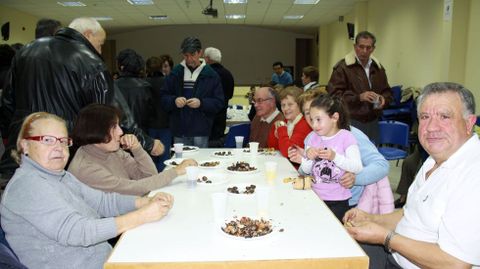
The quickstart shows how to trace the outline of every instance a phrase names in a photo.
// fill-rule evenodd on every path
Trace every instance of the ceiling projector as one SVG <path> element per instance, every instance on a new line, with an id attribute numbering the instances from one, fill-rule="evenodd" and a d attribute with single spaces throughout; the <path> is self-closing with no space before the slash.
<path id="1" fill-rule="evenodd" d="M 211 16 L 214 18 L 217 18 L 218 16 L 218 10 L 214 8 L 212 8 L 211 6 L 206 8 L 202 11 L 202 14 L 206 15 Z"/>
<path id="2" fill-rule="evenodd" d="M 214 8 L 212 4 L 213 0 L 210 0 L 210 2 L 208 6 L 202 11 L 202 14 L 209 16 L 213 16 L 211 17 L 216 18 L 218 17 L 218 10 Z"/>

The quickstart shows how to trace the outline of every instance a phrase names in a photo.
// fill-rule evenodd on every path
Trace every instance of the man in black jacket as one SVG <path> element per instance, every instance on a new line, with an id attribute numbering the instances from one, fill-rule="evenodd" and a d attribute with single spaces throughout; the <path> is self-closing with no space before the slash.
<path id="1" fill-rule="evenodd" d="M 72 21 L 68 27 L 58 30 L 54 37 L 48 37 L 37 40 L 25 46 L 22 50 L 18 51 L 12 63 L 10 85 L 6 88 L 10 89 L 10 94 L 2 96 L 2 106 L 7 107 L 12 114 L 8 137 L 7 151 L 0 165 L 0 171 L 4 174 L 11 174 L 17 166 L 10 158 L 10 151 L 15 148 L 18 132 L 24 118 L 33 112 L 44 111 L 58 115 L 67 121 L 68 129 L 72 130 L 75 118 L 80 109 L 91 103 L 114 104 L 114 88 L 113 81 L 109 72 L 101 57 L 101 47 L 105 40 L 106 33 L 99 23 L 94 18 L 79 18 Z M 148 137 L 143 146 L 149 151 L 153 149 L 155 154 L 154 142 Z"/>
<path id="2" fill-rule="evenodd" d="M 222 57 L 221 51 L 219 49 L 212 47 L 207 47 L 204 52 L 204 56 L 206 63 L 210 65 L 214 71 L 218 74 L 221 80 L 224 96 L 224 105 L 221 111 L 216 114 L 209 139 L 209 147 L 223 147 L 224 143 L 224 134 L 226 126 L 228 104 L 229 100 L 233 97 L 234 89 L 234 80 L 233 76 L 230 71 L 220 64 Z"/>
<path id="3" fill-rule="evenodd" d="M 170 125 L 174 138 L 174 143 L 182 143 L 203 148 L 208 148 L 208 139 L 210 135 L 215 115 L 221 110 L 224 105 L 224 96 L 219 76 L 214 70 L 201 59 L 203 52 L 200 40 L 194 37 L 188 37 L 183 40 L 181 50 L 184 60 L 174 67 L 169 75 L 165 77 L 164 86 L 161 91 L 161 104 L 170 115 Z"/>

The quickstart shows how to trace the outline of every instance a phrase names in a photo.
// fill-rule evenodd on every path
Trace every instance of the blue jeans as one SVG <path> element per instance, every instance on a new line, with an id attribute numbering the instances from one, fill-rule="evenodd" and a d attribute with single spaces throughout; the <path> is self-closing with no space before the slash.
<path id="1" fill-rule="evenodd" d="M 209 137 L 207 136 L 197 136 L 195 137 L 174 137 L 174 143 L 182 143 L 185 145 L 196 146 L 200 148 L 208 148 L 208 141 Z"/>
<path id="2" fill-rule="evenodd" d="M 164 145 L 165 149 L 164 153 L 158 156 L 152 156 L 152 160 L 153 160 L 157 168 L 158 172 L 161 172 L 165 168 L 164 161 L 170 159 L 171 155 L 170 156 L 170 151 L 172 143 L 172 134 L 169 128 L 158 129 L 154 129 L 150 128 L 148 131 L 149 135 L 154 139 L 159 139 L 162 143 Z"/>

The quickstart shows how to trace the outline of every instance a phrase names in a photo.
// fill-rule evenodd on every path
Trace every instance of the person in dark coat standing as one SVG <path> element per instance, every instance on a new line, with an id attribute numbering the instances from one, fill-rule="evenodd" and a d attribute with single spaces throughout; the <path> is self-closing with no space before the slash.
<path id="1" fill-rule="evenodd" d="M 114 83 L 122 93 L 131 111 L 136 122 L 141 129 L 147 132 L 148 121 L 151 116 L 153 109 L 151 103 L 151 85 L 143 79 L 145 70 L 145 62 L 142 57 L 142 56 L 132 49 L 123 49 L 117 56 L 117 65 L 119 69 L 119 78 Z"/>
<path id="2" fill-rule="evenodd" d="M 163 154 L 154 158 L 153 159 L 158 171 L 162 171 L 165 167 L 164 161 L 170 158 L 170 150 L 172 142 L 172 133 L 169 127 L 169 116 L 168 114 L 161 105 L 161 91 L 164 81 L 164 75 L 169 75 L 164 73 L 163 74 L 165 63 L 166 62 L 169 67 L 171 63 L 168 61 L 162 61 L 162 57 L 154 57 L 147 58 L 146 65 L 146 70 L 147 76 L 146 81 L 150 83 L 152 87 L 151 89 L 151 93 L 153 109 L 153 113 L 149 119 L 148 128 L 148 132 L 151 137 L 159 140 L 163 143 L 165 150 Z M 171 64 L 173 67 L 173 61 L 169 55 L 165 55 L 163 59 L 168 58 L 172 61 Z"/>
<path id="3" fill-rule="evenodd" d="M 209 139 L 209 147 L 215 147 L 213 148 L 223 147 L 224 143 L 224 137 L 226 125 L 228 104 L 229 100 L 233 97 L 234 89 L 234 80 L 233 76 L 229 70 L 224 67 L 221 63 L 222 57 L 221 51 L 219 49 L 212 47 L 207 47 L 204 52 L 204 58 L 207 64 L 209 64 L 212 68 L 219 76 L 221 80 L 224 96 L 224 106 L 221 111 L 217 113 L 215 117 L 214 122 L 211 133 Z"/>
<path id="4" fill-rule="evenodd" d="M 161 104 L 170 115 L 170 127 L 172 131 L 175 143 L 182 143 L 203 148 L 208 148 L 208 139 L 210 135 L 215 115 L 224 107 L 224 95 L 220 78 L 216 72 L 200 58 L 203 53 L 200 40 L 194 37 L 186 37 L 181 44 L 181 50 L 184 60 L 179 64 L 175 66 L 170 74 L 165 77 L 164 86 L 161 91 Z"/>

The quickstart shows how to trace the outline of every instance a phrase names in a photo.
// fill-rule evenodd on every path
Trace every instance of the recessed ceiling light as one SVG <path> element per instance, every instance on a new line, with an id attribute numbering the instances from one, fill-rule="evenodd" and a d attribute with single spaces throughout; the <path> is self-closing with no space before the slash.
<path id="1" fill-rule="evenodd" d="M 294 3 L 295 4 L 300 4 L 309 5 L 307 4 L 312 5 L 317 4 L 320 0 L 295 0 Z"/>
<path id="2" fill-rule="evenodd" d="M 301 19 L 305 16 L 301 15 L 286 15 L 282 17 L 284 18 L 282 19 L 297 20 Z"/>
<path id="3" fill-rule="evenodd" d="M 57 4 L 67 7 L 82 7 L 87 5 L 81 2 L 57 2 Z"/>
<path id="4" fill-rule="evenodd" d="M 246 15 L 242 14 L 229 14 L 231 15 L 226 15 L 225 18 L 228 19 L 245 19 Z"/>
<path id="5" fill-rule="evenodd" d="M 151 19 L 154 20 L 164 20 L 168 19 L 167 15 L 153 15 L 148 17 Z"/>
<path id="6" fill-rule="evenodd" d="M 133 5 L 152 5 L 154 4 L 152 0 L 127 0 L 127 2 Z"/>
<path id="7" fill-rule="evenodd" d="M 224 0 L 224 3 L 227 4 L 246 4 L 247 2 L 247 0 Z"/>
<path id="8" fill-rule="evenodd" d="M 102 16 L 98 17 L 91 17 L 98 21 L 104 21 L 113 20 L 113 18 L 111 17 L 105 16 Z"/>

